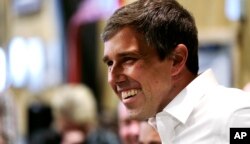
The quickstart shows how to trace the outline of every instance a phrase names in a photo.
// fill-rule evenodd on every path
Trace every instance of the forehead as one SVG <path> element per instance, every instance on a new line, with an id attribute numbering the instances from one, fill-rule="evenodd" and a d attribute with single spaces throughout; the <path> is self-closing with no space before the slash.
<path id="1" fill-rule="evenodd" d="M 130 27 L 125 27 L 119 31 L 110 39 L 104 43 L 104 58 L 111 56 L 113 54 L 117 54 L 122 53 L 125 51 L 144 51 L 147 49 L 144 49 L 147 45 L 146 41 L 145 41 L 143 36 L 139 33 L 134 30 Z"/>

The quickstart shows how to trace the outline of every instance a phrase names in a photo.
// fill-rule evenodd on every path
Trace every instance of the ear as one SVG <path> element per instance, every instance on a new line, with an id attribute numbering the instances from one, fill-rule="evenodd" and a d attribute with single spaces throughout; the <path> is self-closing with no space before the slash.
<path id="1" fill-rule="evenodd" d="M 177 45 L 175 49 L 172 53 L 170 58 L 173 60 L 172 67 L 171 75 L 173 76 L 177 76 L 184 68 L 187 60 L 188 55 L 188 51 L 187 47 L 183 44 L 178 44 L 180 45 Z"/>

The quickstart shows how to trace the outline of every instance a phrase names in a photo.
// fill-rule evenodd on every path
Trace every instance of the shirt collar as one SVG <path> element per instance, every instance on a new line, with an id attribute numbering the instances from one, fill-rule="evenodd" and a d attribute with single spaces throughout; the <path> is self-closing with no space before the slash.
<path id="1" fill-rule="evenodd" d="M 172 100 L 163 110 L 162 112 L 157 113 L 156 117 L 159 117 L 166 114 L 170 115 L 182 123 L 185 124 L 189 116 L 198 102 L 204 95 L 206 91 L 214 85 L 218 84 L 211 69 L 208 69 L 197 77 Z M 149 123 L 155 127 L 156 127 L 155 122 L 155 118 L 149 118 Z"/>

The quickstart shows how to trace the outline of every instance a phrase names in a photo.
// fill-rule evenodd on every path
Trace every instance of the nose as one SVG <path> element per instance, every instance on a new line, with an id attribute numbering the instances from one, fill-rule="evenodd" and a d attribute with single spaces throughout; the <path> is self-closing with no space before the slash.
<path id="1" fill-rule="evenodd" d="M 125 77 L 124 71 L 123 67 L 122 67 L 118 65 L 114 65 L 111 67 L 110 68 L 108 72 L 108 81 L 110 85 L 116 85 L 114 84 L 119 83 L 125 81 L 126 78 Z"/>

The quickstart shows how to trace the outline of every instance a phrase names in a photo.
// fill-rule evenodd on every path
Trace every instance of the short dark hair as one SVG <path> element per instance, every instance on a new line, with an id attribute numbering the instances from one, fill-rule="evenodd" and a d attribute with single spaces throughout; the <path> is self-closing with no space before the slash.
<path id="1" fill-rule="evenodd" d="M 187 67 L 192 73 L 197 74 L 199 69 L 198 62 L 198 32 L 196 26 L 195 21 L 192 15 L 175 0 L 139 0 L 124 6 L 120 8 L 109 18 L 102 34 L 102 39 L 104 42 L 110 39 L 118 32 L 123 28 L 128 26 L 132 28 L 137 32 L 141 33 L 144 37 L 148 45 L 155 47 L 158 53 L 159 58 L 162 60 L 171 54 L 175 47 L 179 44 L 184 44 L 188 49 L 188 56 L 186 64 Z"/>

